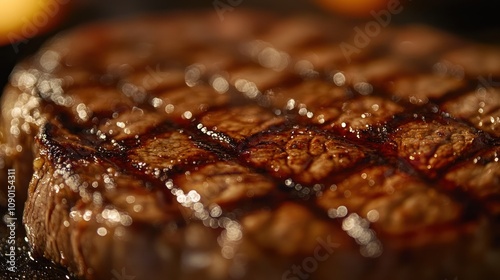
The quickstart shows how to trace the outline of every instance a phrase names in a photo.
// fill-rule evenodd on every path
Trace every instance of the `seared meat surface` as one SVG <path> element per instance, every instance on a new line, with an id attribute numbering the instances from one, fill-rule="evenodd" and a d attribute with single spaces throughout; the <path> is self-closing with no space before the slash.
<path id="1" fill-rule="evenodd" d="M 500 152 L 500 86 L 500 49 L 467 42 L 422 26 L 387 28 L 357 52 L 345 53 L 341 43 L 353 43 L 352 26 L 331 20 L 308 18 L 279 18 L 244 12 L 233 12 L 221 22 L 214 13 L 177 14 L 89 25 L 56 37 L 31 58 L 17 66 L 2 98 L 2 160 L 4 167 L 15 167 L 19 176 L 18 197 L 27 196 L 23 219 L 34 256 L 46 258 L 69 269 L 74 275 L 87 279 L 110 279 L 123 273 L 142 279 L 448 279 L 492 279 L 499 276 Z"/>

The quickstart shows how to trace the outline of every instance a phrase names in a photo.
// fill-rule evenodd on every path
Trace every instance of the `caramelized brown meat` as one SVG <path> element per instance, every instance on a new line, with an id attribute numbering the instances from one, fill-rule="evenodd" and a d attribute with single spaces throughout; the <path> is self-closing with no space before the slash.
<path id="1" fill-rule="evenodd" d="M 329 20 L 306 18 L 283 19 L 242 12 L 228 13 L 223 23 L 211 12 L 163 16 L 85 26 L 51 40 L 38 54 L 17 66 L 2 98 L 1 168 L 15 167 L 19 176 L 18 196 L 28 195 L 23 219 L 34 256 L 47 258 L 68 268 L 72 274 L 87 279 L 112 279 L 124 274 L 143 279 L 490 279 L 499 277 L 498 221 L 500 213 L 500 112 L 499 108 L 500 48 L 480 47 L 424 27 L 388 28 L 347 61 L 338 44 L 351 41 L 350 26 Z"/>

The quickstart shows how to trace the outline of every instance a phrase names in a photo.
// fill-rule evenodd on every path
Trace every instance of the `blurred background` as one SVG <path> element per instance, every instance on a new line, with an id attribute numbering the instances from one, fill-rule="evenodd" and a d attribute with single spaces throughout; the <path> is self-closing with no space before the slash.
<path id="1" fill-rule="evenodd" d="M 278 0 L 273 1 L 265 0 L 219 0 L 197 1 L 193 0 L 175 1 L 153 0 L 111 0 L 107 1 L 91 0 L 7 0 L 2 3 L 2 11 L 0 11 L 0 37 L 0 69 L 0 89 L 7 83 L 9 73 L 17 62 L 36 51 L 43 42 L 58 32 L 86 22 L 104 18 L 119 17 L 151 12 L 157 12 L 192 9 L 203 9 L 212 10 L 217 13 L 215 6 L 230 7 L 234 5 L 234 9 L 262 9 L 267 11 L 271 10 L 282 14 L 305 13 L 334 17 L 340 17 L 350 21 L 371 20 L 370 11 L 375 10 L 386 9 L 388 2 L 399 2 L 405 8 L 402 12 L 392 17 L 390 25 L 396 25 L 410 23 L 425 23 L 460 35 L 475 40 L 500 44 L 500 1 L 480 0 L 418 0 L 298 0 L 294 1 Z M 31 14 L 25 11 L 31 9 Z"/>

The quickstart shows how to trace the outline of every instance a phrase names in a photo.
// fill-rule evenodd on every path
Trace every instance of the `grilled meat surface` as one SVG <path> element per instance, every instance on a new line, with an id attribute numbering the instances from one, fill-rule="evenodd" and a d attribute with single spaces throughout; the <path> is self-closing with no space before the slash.
<path id="1" fill-rule="evenodd" d="M 499 277 L 500 151 L 500 82 L 500 48 L 467 42 L 421 25 L 383 29 L 362 46 L 353 35 L 353 27 L 339 21 L 314 18 L 282 18 L 242 11 L 226 13 L 223 22 L 212 12 L 177 14 L 89 25 L 56 37 L 30 59 L 17 66 L 2 97 L 3 167 L 15 167 L 19 176 L 18 197 L 27 196 L 23 219 L 34 256 L 42 256 L 68 268 L 72 274 L 87 279 L 110 279 L 125 275 L 142 279 L 427 279 Z"/>

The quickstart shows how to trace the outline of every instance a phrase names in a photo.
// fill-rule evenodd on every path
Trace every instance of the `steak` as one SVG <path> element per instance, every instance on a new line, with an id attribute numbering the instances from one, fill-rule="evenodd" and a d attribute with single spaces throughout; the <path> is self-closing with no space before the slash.
<path id="1" fill-rule="evenodd" d="M 352 36 L 354 26 L 331 19 L 312 17 L 283 17 L 241 11 L 228 13 L 222 22 L 214 12 L 193 12 L 86 25 L 52 39 L 33 57 L 17 65 L 2 96 L 2 167 L 16 169 L 18 201 L 27 195 L 24 213 L 25 232 L 34 257 L 44 257 L 66 268 L 76 277 L 87 279 L 492 279 L 500 277 L 499 227 L 500 205 L 500 86 L 500 48 L 467 41 L 424 26 L 404 26 L 384 29 L 362 48 Z"/>

